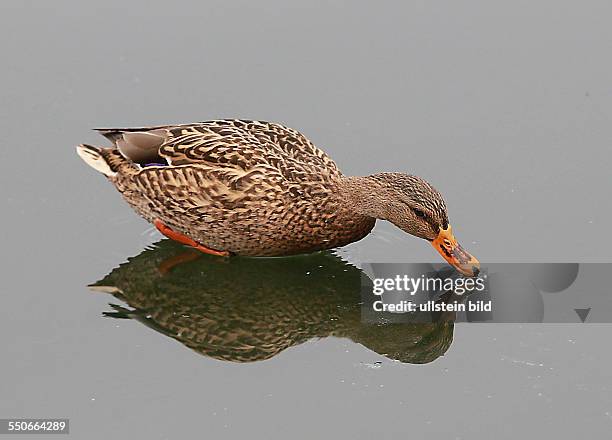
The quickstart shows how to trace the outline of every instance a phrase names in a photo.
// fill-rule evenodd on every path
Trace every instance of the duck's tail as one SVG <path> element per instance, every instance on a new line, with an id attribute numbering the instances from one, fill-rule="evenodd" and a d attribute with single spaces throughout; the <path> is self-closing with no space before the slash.
<path id="1" fill-rule="evenodd" d="M 82 144 L 76 147 L 77 154 L 83 159 L 83 161 L 96 170 L 108 177 L 113 177 L 125 167 L 131 168 L 127 160 L 120 154 L 116 148 L 108 148 L 98 147 L 86 144 Z"/>

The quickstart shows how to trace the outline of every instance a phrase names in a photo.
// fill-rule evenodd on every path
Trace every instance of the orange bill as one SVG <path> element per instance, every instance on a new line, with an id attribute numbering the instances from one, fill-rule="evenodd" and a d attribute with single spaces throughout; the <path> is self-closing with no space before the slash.
<path id="1" fill-rule="evenodd" d="M 480 269 L 479 261 L 473 256 L 464 250 L 459 244 L 453 235 L 451 226 L 449 225 L 447 229 L 441 229 L 437 237 L 432 242 L 433 247 L 441 254 L 444 259 L 461 273 L 466 276 L 477 276 Z"/>

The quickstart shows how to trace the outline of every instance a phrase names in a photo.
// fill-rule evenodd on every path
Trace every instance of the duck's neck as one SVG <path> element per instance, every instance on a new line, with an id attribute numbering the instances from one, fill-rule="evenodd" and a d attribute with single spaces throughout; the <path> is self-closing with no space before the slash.
<path id="1" fill-rule="evenodd" d="M 375 178 L 379 175 L 372 175 L 370 176 L 346 176 L 341 179 L 339 183 L 339 194 L 347 209 L 357 214 L 378 219 L 387 219 L 386 198 L 384 186 Z"/>

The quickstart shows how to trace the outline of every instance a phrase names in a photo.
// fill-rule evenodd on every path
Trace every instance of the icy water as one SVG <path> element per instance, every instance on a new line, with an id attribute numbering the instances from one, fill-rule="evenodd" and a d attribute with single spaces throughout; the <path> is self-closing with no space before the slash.
<path id="1" fill-rule="evenodd" d="M 334 158 L 345 173 L 362 175 L 383 170 L 409 172 L 428 178 L 445 196 L 455 233 L 467 249 L 484 262 L 611 262 L 608 239 L 612 127 L 612 28 L 609 23 L 612 6 L 604 2 L 351 2 L 188 2 L 105 2 L 101 3 L 5 1 L 0 4 L 0 70 L 2 293 L 0 305 L 0 417 L 70 417 L 72 438 L 394 438 L 509 438 L 608 438 L 612 428 L 610 326 L 589 324 L 541 325 L 459 324 L 395 330 L 363 327 L 357 311 L 360 263 L 440 261 L 430 245 L 380 222 L 371 236 L 338 252 L 291 259 L 224 263 L 208 258 L 188 262 L 165 273 L 159 266 L 179 251 L 131 211 L 105 179 L 86 166 L 73 152 L 77 142 L 104 143 L 90 127 L 142 125 L 233 117 L 279 121 L 302 131 Z"/>

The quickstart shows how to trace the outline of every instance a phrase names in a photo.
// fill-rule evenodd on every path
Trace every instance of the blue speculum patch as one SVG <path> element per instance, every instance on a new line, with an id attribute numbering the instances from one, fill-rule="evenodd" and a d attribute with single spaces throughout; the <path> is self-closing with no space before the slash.
<path id="1" fill-rule="evenodd" d="M 165 163 L 147 163 L 143 165 L 143 167 L 158 166 L 166 166 L 169 164 Z"/>

